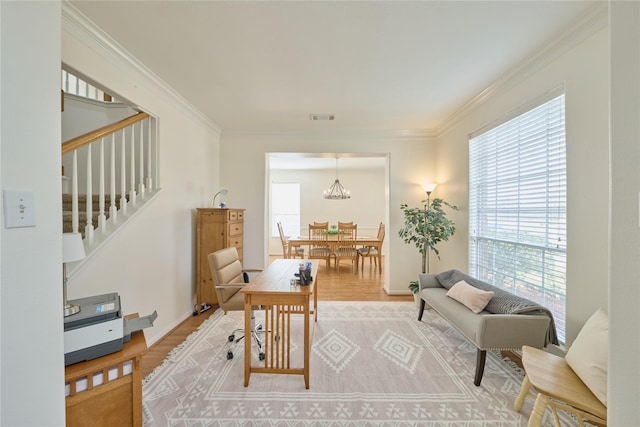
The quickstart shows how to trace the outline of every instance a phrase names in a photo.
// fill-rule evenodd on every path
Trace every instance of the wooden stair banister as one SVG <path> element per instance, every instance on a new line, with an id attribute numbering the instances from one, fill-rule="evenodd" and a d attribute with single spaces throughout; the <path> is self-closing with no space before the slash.
<path id="1" fill-rule="evenodd" d="M 71 139 L 63 143 L 61 153 L 63 165 L 67 164 L 70 177 L 64 176 L 72 186 L 63 195 L 63 232 L 81 232 L 85 241 L 85 252 L 89 254 L 114 231 L 125 220 L 142 205 L 148 202 L 159 190 L 156 184 L 158 178 L 157 161 L 157 142 L 153 128 L 155 121 L 148 113 L 140 112 L 123 119 Z M 80 213 L 80 201 L 84 207 Z M 81 148 L 82 156 L 78 155 Z M 97 229 L 99 234 L 93 233 Z"/>
<path id="2" fill-rule="evenodd" d="M 107 136 L 141 121 L 149 117 L 147 113 L 141 112 L 123 119 L 117 122 L 113 123 L 71 139 L 62 144 L 62 155 L 64 155 Z"/>

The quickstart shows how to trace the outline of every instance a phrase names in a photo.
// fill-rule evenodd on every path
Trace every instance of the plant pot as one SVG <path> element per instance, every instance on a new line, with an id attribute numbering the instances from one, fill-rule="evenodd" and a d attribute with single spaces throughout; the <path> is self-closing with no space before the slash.
<path id="1" fill-rule="evenodd" d="M 418 308 L 420 307 L 421 299 L 420 295 L 418 293 L 414 293 L 413 295 L 416 306 Z"/>

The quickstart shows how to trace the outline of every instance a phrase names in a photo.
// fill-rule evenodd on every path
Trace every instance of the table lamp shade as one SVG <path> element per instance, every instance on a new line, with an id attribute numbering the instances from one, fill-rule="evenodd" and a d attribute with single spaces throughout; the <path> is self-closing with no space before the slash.
<path id="1" fill-rule="evenodd" d="M 83 245 L 82 237 L 80 233 L 63 233 L 63 261 L 64 263 L 81 260 L 85 258 L 84 243 Z"/>

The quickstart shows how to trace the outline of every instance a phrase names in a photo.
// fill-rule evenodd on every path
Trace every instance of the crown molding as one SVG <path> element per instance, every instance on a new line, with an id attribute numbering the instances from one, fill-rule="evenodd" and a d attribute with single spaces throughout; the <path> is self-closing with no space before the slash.
<path id="1" fill-rule="evenodd" d="M 522 82 L 572 49 L 608 25 L 608 3 L 603 1 L 598 3 L 573 25 L 561 33 L 555 38 L 504 74 L 485 89 L 462 106 L 433 130 L 436 137 L 443 135 L 472 111 L 477 108 L 497 93 L 508 89 Z"/>
<path id="2" fill-rule="evenodd" d="M 120 69 L 129 76 L 133 76 L 137 80 L 141 80 L 158 91 L 171 104 L 176 106 L 186 115 L 195 119 L 203 125 L 209 128 L 219 136 L 222 131 L 221 127 L 202 113 L 152 71 L 114 40 L 106 33 L 66 0 L 62 0 L 61 4 L 62 14 L 62 31 L 66 32 L 93 50 L 104 56 L 108 57 L 108 61 Z"/>
<path id="3" fill-rule="evenodd" d="M 434 131 L 430 129 L 396 130 L 380 130 L 364 129 L 342 130 L 316 130 L 312 131 L 306 130 L 292 131 L 268 130 L 270 129 L 258 130 L 224 130 L 221 137 L 230 136 L 256 136 L 260 135 L 269 136 L 301 137 L 308 138 L 331 138 L 335 139 L 344 138 L 370 138 L 380 140 L 413 140 L 422 142 L 435 139 L 436 135 Z"/>

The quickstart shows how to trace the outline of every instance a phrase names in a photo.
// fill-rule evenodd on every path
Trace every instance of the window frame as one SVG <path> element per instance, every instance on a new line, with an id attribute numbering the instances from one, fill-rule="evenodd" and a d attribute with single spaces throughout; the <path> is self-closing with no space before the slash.
<path id="1" fill-rule="evenodd" d="M 558 88 L 469 136 L 469 274 L 493 285 L 532 300 L 550 309 L 554 316 L 560 340 L 564 341 L 566 334 L 566 252 L 567 245 L 566 224 L 566 130 L 565 97 L 563 88 Z"/>

